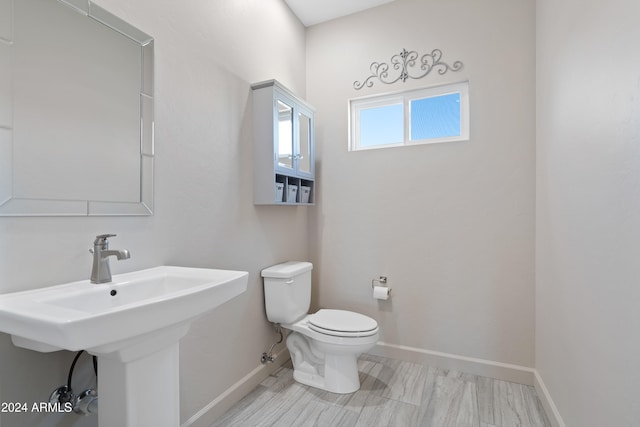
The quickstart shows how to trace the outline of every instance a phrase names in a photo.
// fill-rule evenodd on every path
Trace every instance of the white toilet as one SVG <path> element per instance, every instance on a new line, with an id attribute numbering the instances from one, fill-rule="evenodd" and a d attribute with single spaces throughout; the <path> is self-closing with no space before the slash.
<path id="1" fill-rule="evenodd" d="M 265 304 L 268 321 L 279 324 L 290 331 L 286 343 L 294 365 L 294 379 L 298 382 L 334 393 L 352 393 L 360 388 L 357 361 L 358 356 L 372 348 L 379 338 L 377 322 L 373 319 L 358 313 L 341 310 L 320 309 L 316 314 L 308 314 L 311 296 L 311 272 L 313 265 L 308 262 L 287 262 L 261 270 L 264 281 Z"/>

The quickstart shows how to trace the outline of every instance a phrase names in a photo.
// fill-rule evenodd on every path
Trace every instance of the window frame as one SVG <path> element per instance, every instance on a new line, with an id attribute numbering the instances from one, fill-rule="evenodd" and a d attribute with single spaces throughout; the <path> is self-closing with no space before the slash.
<path id="1" fill-rule="evenodd" d="M 357 151 L 428 144 L 469 140 L 470 136 L 469 103 L 469 86 L 468 81 L 460 82 L 390 93 L 381 94 L 349 99 L 349 134 L 348 147 L 349 151 Z M 411 140 L 411 101 L 446 95 L 460 93 L 460 135 L 444 137 Z M 402 142 L 367 146 L 360 146 L 360 111 L 367 109 L 388 106 L 402 104 L 403 108 L 403 130 L 404 134 Z"/>

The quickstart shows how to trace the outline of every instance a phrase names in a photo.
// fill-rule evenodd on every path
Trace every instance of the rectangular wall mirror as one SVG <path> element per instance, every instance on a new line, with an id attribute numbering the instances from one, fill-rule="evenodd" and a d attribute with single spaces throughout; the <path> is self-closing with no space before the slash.
<path id="1" fill-rule="evenodd" d="M 153 211 L 153 39 L 147 35 L 88 0 L 0 0 L 0 75 L 0 216 L 152 215 Z"/>

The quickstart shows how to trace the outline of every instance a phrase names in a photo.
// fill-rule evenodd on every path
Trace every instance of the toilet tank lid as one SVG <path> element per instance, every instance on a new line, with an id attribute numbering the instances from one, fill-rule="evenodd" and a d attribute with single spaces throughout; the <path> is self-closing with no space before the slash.
<path id="1" fill-rule="evenodd" d="M 261 273 L 262 277 L 273 278 L 291 278 L 306 272 L 310 271 L 313 267 L 312 263 L 308 262 L 289 261 L 263 269 Z"/>

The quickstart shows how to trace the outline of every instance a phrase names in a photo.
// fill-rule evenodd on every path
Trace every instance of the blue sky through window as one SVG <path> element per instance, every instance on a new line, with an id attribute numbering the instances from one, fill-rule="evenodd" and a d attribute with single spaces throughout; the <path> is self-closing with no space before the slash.
<path id="1" fill-rule="evenodd" d="M 426 98 L 411 100 L 411 140 L 416 140 L 460 136 L 461 132 L 460 123 L 460 93 L 453 93 L 444 95 Z"/>
<path id="2" fill-rule="evenodd" d="M 380 107 L 364 109 L 360 110 L 360 147 L 366 147 L 402 143 L 404 139 L 403 108 L 402 103 Z"/>

